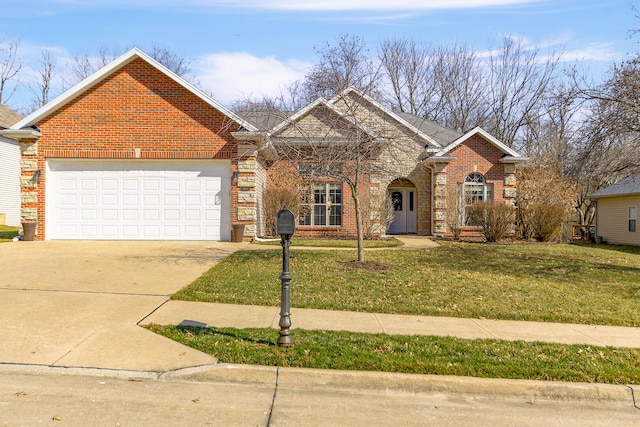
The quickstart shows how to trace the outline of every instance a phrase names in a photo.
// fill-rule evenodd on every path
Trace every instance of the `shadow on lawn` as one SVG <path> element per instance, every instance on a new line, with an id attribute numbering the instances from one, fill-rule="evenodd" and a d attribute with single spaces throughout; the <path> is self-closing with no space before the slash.
<path id="1" fill-rule="evenodd" d="M 198 338 L 204 338 L 210 336 L 224 336 L 232 339 L 263 346 L 276 347 L 276 340 L 259 339 L 253 334 L 244 330 L 237 330 L 221 329 L 213 327 L 183 326 L 177 326 L 176 329 L 187 336 L 192 335 Z"/>

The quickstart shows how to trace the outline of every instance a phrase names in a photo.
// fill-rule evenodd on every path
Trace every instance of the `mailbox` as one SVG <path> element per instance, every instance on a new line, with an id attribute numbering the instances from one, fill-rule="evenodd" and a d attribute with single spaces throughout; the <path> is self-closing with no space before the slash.
<path id="1" fill-rule="evenodd" d="M 276 234 L 281 235 L 293 235 L 295 231 L 295 217 L 293 213 L 285 207 L 278 212 L 276 220 Z"/>

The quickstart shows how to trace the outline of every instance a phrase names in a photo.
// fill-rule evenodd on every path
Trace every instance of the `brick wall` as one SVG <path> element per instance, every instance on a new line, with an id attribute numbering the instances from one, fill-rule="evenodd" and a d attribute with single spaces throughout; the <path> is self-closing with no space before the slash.
<path id="1" fill-rule="evenodd" d="M 446 192 L 458 188 L 459 184 L 463 183 L 467 175 L 476 172 L 480 174 L 485 178 L 485 183 L 493 185 L 493 199 L 507 203 L 513 204 L 515 200 L 515 165 L 501 162 L 504 153 L 481 136 L 477 134 L 472 136 L 462 144 L 454 148 L 449 154 L 455 159 L 447 164 L 437 164 L 434 168 L 434 172 L 436 184 L 435 194 L 436 200 L 435 229 L 436 233 L 450 234 L 445 220 L 446 210 L 451 208 L 447 206 L 446 197 Z"/>
<path id="2" fill-rule="evenodd" d="M 36 141 L 21 141 L 23 164 L 34 160 L 42 174 L 39 185 L 34 185 L 32 178 L 34 171 L 23 168 L 22 175 L 24 183 L 22 190 L 23 195 L 22 212 L 23 218 L 38 220 L 37 239 L 44 239 L 45 221 L 46 158 L 126 159 L 231 159 L 233 172 L 237 170 L 237 144 L 230 132 L 238 130 L 239 125 L 142 59 L 135 59 L 62 107 L 36 124 L 43 135 Z M 236 221 L 238 199 L 237 189 L 232 189 L 232 222 Z"/>

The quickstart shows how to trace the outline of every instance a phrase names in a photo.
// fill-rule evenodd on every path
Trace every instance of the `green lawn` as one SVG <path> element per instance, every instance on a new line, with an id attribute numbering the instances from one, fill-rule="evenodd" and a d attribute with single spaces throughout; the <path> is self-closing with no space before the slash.
<path id="1" fill-rule="evenodd" d="M 262 329 L 202 328 L 149 325 L 149 329 L 204 352 L 214 355 L 223 363 L 328 369 L 377 371 L 406 373 L 469 376 L 489 378 L 504 378 L 620 384 L 640 384 L 640 351 L 633 349 L 620 349 L 578 345 L 565 345 L 542 343 L 513 342 L 494 340 L 465 340 L 447 337 L 413 336 L 391 336 L 383 334 L 362 334 L 343 332 L 294 330 L 294 346 L 287 348 L 275 346 L 279 331 L 272 329 Z"/>
<path id="2" fill-rule="evenodd" d="M 442 242 L 440 248 L 413 250 L 384 250 L 366 252 L 367 264 L 354 263 L 355 251 L 320 251 L 291 249 L 290 271 L 293 277 L 291 292 L 291 307 L 389 313 L 560 322 L 591 324 L 640 326 L 640 248 L 605 245 L 529 244 L 485 244 Z M 172 297 L 176 299 L 257 305 L 279 306 L 280 292 L 281 250 L 245 250 L 236 253 L 214 267 L 193 283 Z"/>
<path id="3" fill-rule="evenodd" d="M 634 326 L 640 326 L 640 248 L 603 245 L 491 244 L 442 242 L 439 248 L 415 250 L 380 250 L 367 252 L 365 265 L 355 262 L 355 251 L 320 251 L 292 249 L 290 268 L 292 276 L 291 307 L 392 313 Z M 640 384 L 640 350 L 499 340 L 473 340 L 428 336 L 397 336 L 345 332 L 294 330 L 294 347 L 282 348 L 277 346 L 278 331 L 273 329 L 194 328 L 150 325 L 149 329 L 217 357 L 221 362 L 264 365 L 502 378 L 634 384 Z M 236 252 L 172 298 L 179 299 L 274 306 L 280 304 L 281 251 L 261 249 Z"/>
<path id="4" fill-rule="evenodd" d="M 0 243 L 5 242 L 12 241 L 13 237 L 17 236 L 19 232 L 19 228 L 17 227 L 8 226 L 4 225 L 0 225 Z"/>

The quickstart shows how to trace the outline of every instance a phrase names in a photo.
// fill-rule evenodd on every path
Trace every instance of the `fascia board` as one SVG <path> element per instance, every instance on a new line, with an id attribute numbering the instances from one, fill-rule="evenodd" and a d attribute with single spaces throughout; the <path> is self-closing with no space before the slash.
<path id="1" fill-rule="evenodd" d="M 483 129 L 479 127 L 476 127 L 448 145 L 438 152 L 435 156 L 442 156 L 449 152 L 473 136 L 477 134 L 481 135 L 485 139 L 509 156 L 516 158 L 524 158 L 516 152 L 502 143 Z"/>

